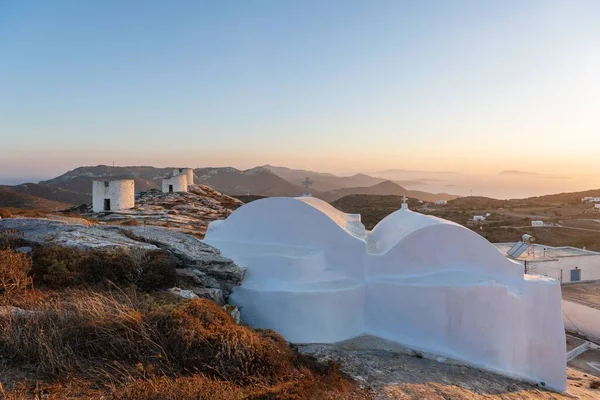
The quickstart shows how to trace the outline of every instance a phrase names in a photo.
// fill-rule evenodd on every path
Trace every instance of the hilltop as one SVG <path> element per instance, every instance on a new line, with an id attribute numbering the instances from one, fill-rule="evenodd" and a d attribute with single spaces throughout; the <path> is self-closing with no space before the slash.
<path id="1" fill-rule="evenodd" d="M 311 190 L 313 196 L 331 201 L 349 194 L 400 194 L 418 198 L 427 201 L 457 198 L 451 194 L 443 193 L 435 194 L 422 191 L 407 190 L 396 182 L 363 174 L 355 174 L 351 176 L 337 176 L 332 174 L 265 165 L 245 170 L 228 167 L 210 167 L 194 169 L 195 183 L 207 185 L 223 193 L 233 196 L 282 196 L 293 197 L 304 193 L 303 181 L 308 177 L 313 182 Z M 78 167 L 55 178 L 40 182 L 6 187 L 11 188 L 15 191 L 52 201 L 73 205 L 91 203 L 92 180 L 134 179 L 136 192 L 140 192 L 160 188 L 162 179 L 172 172 L 173 168 L 158 168 L 150 166 L 136 166 L 116 167 L 101 165 Z M 27 208 L 27 204 L 32 204 L 31 197 L 29 201 L 11 201 L 18 207 Z M 7 207 L 9 202 L 0 200 L 0 207 Z"/>
<path id="2" fill-rule="evenodd" d="M 124 210 L 116 212 L 107 212 L 93 213 L 90 204 L 71 208 L 64 211 L 68 214 L 77 213 L 88 218 L 116 225 L 130 225 L 160 226 L 203 237 L 210 222 L 215 220 L 224 219 L 234 210 L 243 204 L 240 200 L 223 194 L 206 185 L 190 185 L 187 192 L 162 193 L 159 189 L 151 189 L 136 194 L 135 207 L 129 210 Z"/>

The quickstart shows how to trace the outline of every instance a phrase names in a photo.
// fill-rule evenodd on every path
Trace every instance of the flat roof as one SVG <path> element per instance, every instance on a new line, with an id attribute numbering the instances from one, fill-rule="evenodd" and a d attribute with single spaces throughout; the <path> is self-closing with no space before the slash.
<path id="1" fill-rule="evenodd" d="M 600 309 L 600 281 L 594 281 L 590 282 L 580 282 L 564 284 L 561 286 L 562 296 L 563 299 L 581 304 L 598 309 Z"/>
<path id="2" fill-rule="evenodd" d="M 518 260 L 533 260 L 554 259 L 563 257 L 584 256 L 600 256 L 599 252 L 578 248 L 568 246 L 556 247 L 539 244 L 534 244 L 535 257 L 528 255 L 526 251 L 518 257 Z M 492 244 L 504 255 L 507 255 L 507 252 L 518 242 L 512 242 L 510 243 L 496 243 Z"/>

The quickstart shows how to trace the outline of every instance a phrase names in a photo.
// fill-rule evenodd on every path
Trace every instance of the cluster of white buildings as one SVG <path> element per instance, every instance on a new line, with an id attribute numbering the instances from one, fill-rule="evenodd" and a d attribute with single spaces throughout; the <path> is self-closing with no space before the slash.
<path id="1" fill-rule="evenodd" d="M 188 192 L 188 186 L 193 185 L 194 173 L 192 168 L 175 168 L 171 174 L 162 180 L 162 193 L 184 192 Z"/>
<path id="2" fill-rule="evenodd" d="M 518 242 L 516 243 L 497 243 L 493 245 L 509 258 L 522 264 L 525 272 L 532 275 L 543 275 L 557 280 L 562 283 L 599 280 L 600 278 L 600 253 L 594 251 L 567 246 L 557 247 L 531 243 Z M 514 249 L 518 251 L 511 251 Z"/>
<path id="3" fill-rule="evenodd" d="M 600 197 L 583 197 L 581 201 L 584 203 L 600 203 Z"/>
<path id="4" fill-rule="evenodd" d="M 135 206 L 135 184 L 133 179 L 120 179 L 118 180 L 97 180 L 93 181 L 92 196 L 93 200 L 92 205 L 93 212 L 117 211 L 130 209 Z M 188 192 L 188 187 L 194 183 L 194 173 L 192 168 L 175 168 L 167 177 L 162 180 L 162 193 L 184 192 Z"/>

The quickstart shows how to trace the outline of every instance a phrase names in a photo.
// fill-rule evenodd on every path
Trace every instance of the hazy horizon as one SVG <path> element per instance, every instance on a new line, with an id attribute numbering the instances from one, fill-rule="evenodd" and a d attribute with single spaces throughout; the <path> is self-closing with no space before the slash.
<path id="1" fill-rule="evenodd" d="M 335 174 L 339 176 L 349 176 L 360 173 L 393 181 L 410 190 L 419 190 L 432 193 L 445 193 L 462 196 L 475 195 L 503 199 L 523 198 L 565 192 L 572 192 L 596 189 L 600 189 L 600 174 L 575 174 L 571 175 L 555 174 L 547 174 L 530 171 L 507 170 L 496 173 L 488 173 L 445 171 L 420 171 L 400 169 L 394 169 L 383 171 L 355 171 Z M 38 181 L 51 179 L 69 171 L 65 170 L 57 174 L 29 179 L 7 179 L 0 176 L 0 185 L 15 185 L 23 183 L 37 183 Z M 197 166 L 193 164 L 176 164 L 154 165 L 145 164 L 140 166 L 166 167 L 191 166 L 195 168 L 222 167 L 237 167 L 232 165 L 221 165 Z M 333 173 L 325 170 L 312 170 L 308 168 L 298 168 L 320 173 Z M 262 164 L 247 168 L 241 167 L 237 169 L 244 170 L 267 164 Z M 137 165 L 114 165 L 118 167 L 134 167 Z M 289 167 L 285 165 L 272 165 L 278 167 Z"/>
<path id="2" fill-rule="evenodd" d="M 412 187 L 419 190 L 476 193 L 498 197 L 519 197 L 600 187 L 596 172 L 600 173 L 600 121 L 598 107 L 600 96 L 600 2 L 555 0 L 505 1 L 327 1 L 180 2 L 128 1 L 57 1 L 0 2 L 0 163 L 0 182 L 16 182 L 54 177 L 83 164 L 229 166 L 244 169 L 267 164 L 347 175 L 397 169 L 420 171 L 455 171 L 464 178 Z M 498 176 L 502 170 L 532 171 L 544 176 Z"/>

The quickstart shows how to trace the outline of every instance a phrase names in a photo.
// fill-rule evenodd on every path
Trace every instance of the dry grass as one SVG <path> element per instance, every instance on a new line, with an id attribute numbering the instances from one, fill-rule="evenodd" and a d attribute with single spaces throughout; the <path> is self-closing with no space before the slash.
<path id="1" fill-rule="evenodd" d="M 76 290 L 41 292 L 32 289 L 27 272 L 32 262 L 27 257 L 5 249 L 0 254 L 2 265 L 0 280 L 6 289 L 0 294 L 0 302 L 8 307 L 21 306 L 9 312 L 0 313 L 0 372 L 5 368 L 34 371 L 36 380 L 23 379 L 7 388 L 0 387 L 0 396 L 13 399 L 28 398 L 75 398 L 184 399 L 190 398 L 223 399 L 247 398 L 252 399 L 359 398 L 363 394 L 333 365 L 322 365 L 294 350 L 276 333 L 266 330 L 255 330 L 236 324 L 228 313 L 209 300 L 199 299 L 169 303 L 160 294 L 154 302 L 153 295 L 146 293 L 139 297 L 134 288 L 127 292 L 117 289 L 112 291 Z M 0 385 L 4 382 L 0 373 Z"/>
<path id="2" fill-rule="evenodd" d="M 130 219 L 124 220 L 119 223 L 119 225 L 128 226 L 136 226 L 140 225 L 140 222 L 138 220 L 131 218 L 133 219 Z"/>
<path id="3" fill-rule="evenodd" d="M 0 250 L 0 292 L 3 298 L 12 298 L 18 293 L 26 290 L 32 288 L 32 280 L 29 274 L 31 267 L 31 260 L 28 256 L 8 250 Z"/>

